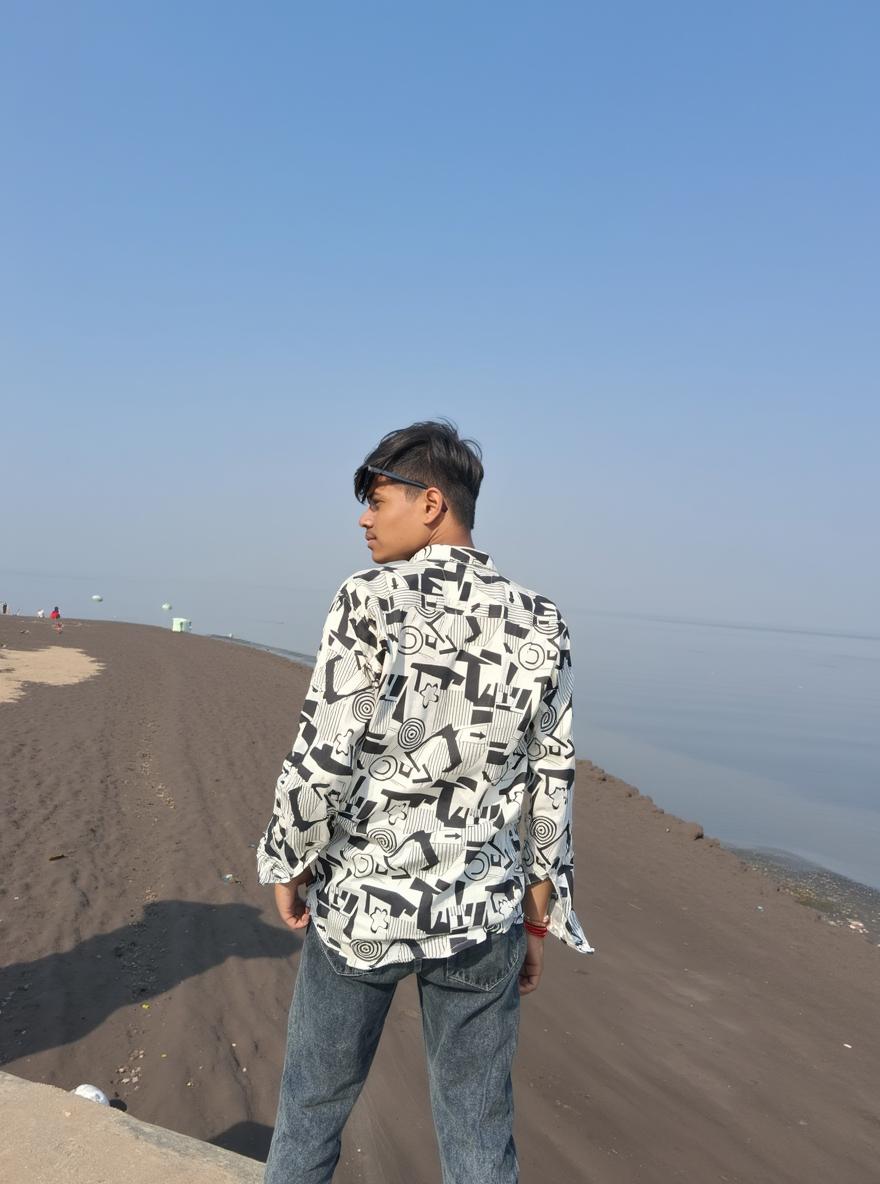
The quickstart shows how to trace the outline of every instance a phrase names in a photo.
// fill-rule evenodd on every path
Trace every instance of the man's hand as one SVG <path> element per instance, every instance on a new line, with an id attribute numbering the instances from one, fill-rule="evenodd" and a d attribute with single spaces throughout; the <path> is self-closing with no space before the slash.
<path id="1" fill-rule="evenodd" d="M 518 988 L 520 996 L 533 992 L 537 989 L 542 975 L 544 963 L 544 939 L 526 933 L 527 947 L 525 959 L 519 974 Z"/>
<path id="2" fill-rule="evenodd" d="M 305 903 L 299 896 L 299 885 L 307 885 L 313 878 L 313 869 L 309 868 L 299 876 L 286 883 L 275 883 L 274 888 L 275 900 L 278 913 L 285 925 L 294 930 L 303 929 L 308 926 L 310 919 L 310 913 Z"/>

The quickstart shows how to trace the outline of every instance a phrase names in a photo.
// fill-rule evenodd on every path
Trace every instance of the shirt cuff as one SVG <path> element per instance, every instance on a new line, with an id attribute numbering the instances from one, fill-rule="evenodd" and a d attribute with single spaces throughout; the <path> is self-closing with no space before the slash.
<path id="1" fill-rule="evenodd" d="M 550 879 L 552 888 L 548 911 L 549 918 L 548 931 L 564 943 L 583 953 L 591 953 L 595 952 L 584 932 L 573 909 L 570 891 L 570 879 L 558 870 L 548 869 L 539 873 L 536 869 L 526 869 L 526 884 L 537 883 Z"/>
<path id="2" fill-rule="evenodd" d="M 310 849 L 304 856 L 292 863 L 267 850 L 265 835 L 257 846 L 257 862 L 258 880 L 261 885 L 286 883 L 300 876 L 318 861 L 321 853 L 317 848 Z"/>

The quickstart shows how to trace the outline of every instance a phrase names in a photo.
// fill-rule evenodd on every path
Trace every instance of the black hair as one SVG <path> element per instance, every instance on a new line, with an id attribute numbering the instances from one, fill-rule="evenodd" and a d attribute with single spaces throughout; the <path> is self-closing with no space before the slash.
<path id="1" fill-rule="evenodd" d="M 386 434 L 353 475 L 355 496 L 362 503 L 366 501 L 376 476 L 369 466 L 395 472 L 441 490 L 457 520 L 468 529 L 474 528 L 475 506 L 484 473 L 481 447 L 476 441 L 460 438 L 456 425 L 447 420 L 421 421 Z M 404 486 L 409 496 L 417 496 L 416 487 Z"/>

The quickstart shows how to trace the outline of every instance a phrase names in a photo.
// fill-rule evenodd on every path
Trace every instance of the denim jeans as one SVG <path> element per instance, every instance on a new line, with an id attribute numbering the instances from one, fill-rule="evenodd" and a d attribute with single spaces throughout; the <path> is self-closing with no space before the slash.
<path id="1" fill-rule="evenodd" d="M 516 1047 L 519 1015 L 518 974 L 526 950 L 522 924 L 447 959 L 427 959 L 368 970 L 351 969 L 308 925 L 289 1017 L 287 1044 L 276 1124 L 266 1167 L 265 1184 L 330 1184 L 340 1152 L 342 1130 L 367 1076 L 398 981 L 412 972 L 417 974 L 429 1075 L 431 1103 L 441 1158 L 443 1184 L 517 1184 L 518 1168 L 512 1132 L 513 1108 L 511 1067 Z"/>

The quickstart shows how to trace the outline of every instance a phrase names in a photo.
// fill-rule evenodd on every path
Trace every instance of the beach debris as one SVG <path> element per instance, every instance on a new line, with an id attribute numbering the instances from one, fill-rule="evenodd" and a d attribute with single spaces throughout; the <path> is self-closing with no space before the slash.
<path id="1" fill-rule="evenodd" d="M 92 601 L 99 603 L 103 601 L 103 596 L 100 594 L 93 594 L 91 597 Z"/>
<path id="2" fill-rule="evenodd" d="M 854 1047 L 850 1044 L 844 1042 L 843 1046 L 848 1049 L 852 1049 Z"/>
<path id="3" fill-rule="evenodd" d="M 231 873 L 222 874 L 221 879 L 225 882 L 229 883 L 242 884 L 242 881 Z"/>
<path id="4" fill-rule="evenodd" d="M 756 911 L 764 912 L 764 907 L 760 905 L 756 906 Z"/>
<path id="5" fill-rule="evenodd" d="M 867 933 L 866 927 L 859 919 L 847 918 L 848 927 L 852 930 L 861 933 Z"/>
<path id="6" fill-rule="evenodd" d="M 142 1003 L 141 1006 L 142 1009 L 146 1010 L 150 1009 L 151 1004 L 147 1003 Z"/>
<path id="7" fill-rule="evenodd" d="M 55 861 L 60 860 L 66 858 L 65 853 L 57 853 L 49 856 L 47 861 Z"/>
<path id="8" fill-rule="evenodd" d="M 70 1092 L 77 1096 L 108 1106 L 110 1105 L 109 1099 L 104 1092 L 94 1085 L 85 1083 L 78 1086 Z"/>

